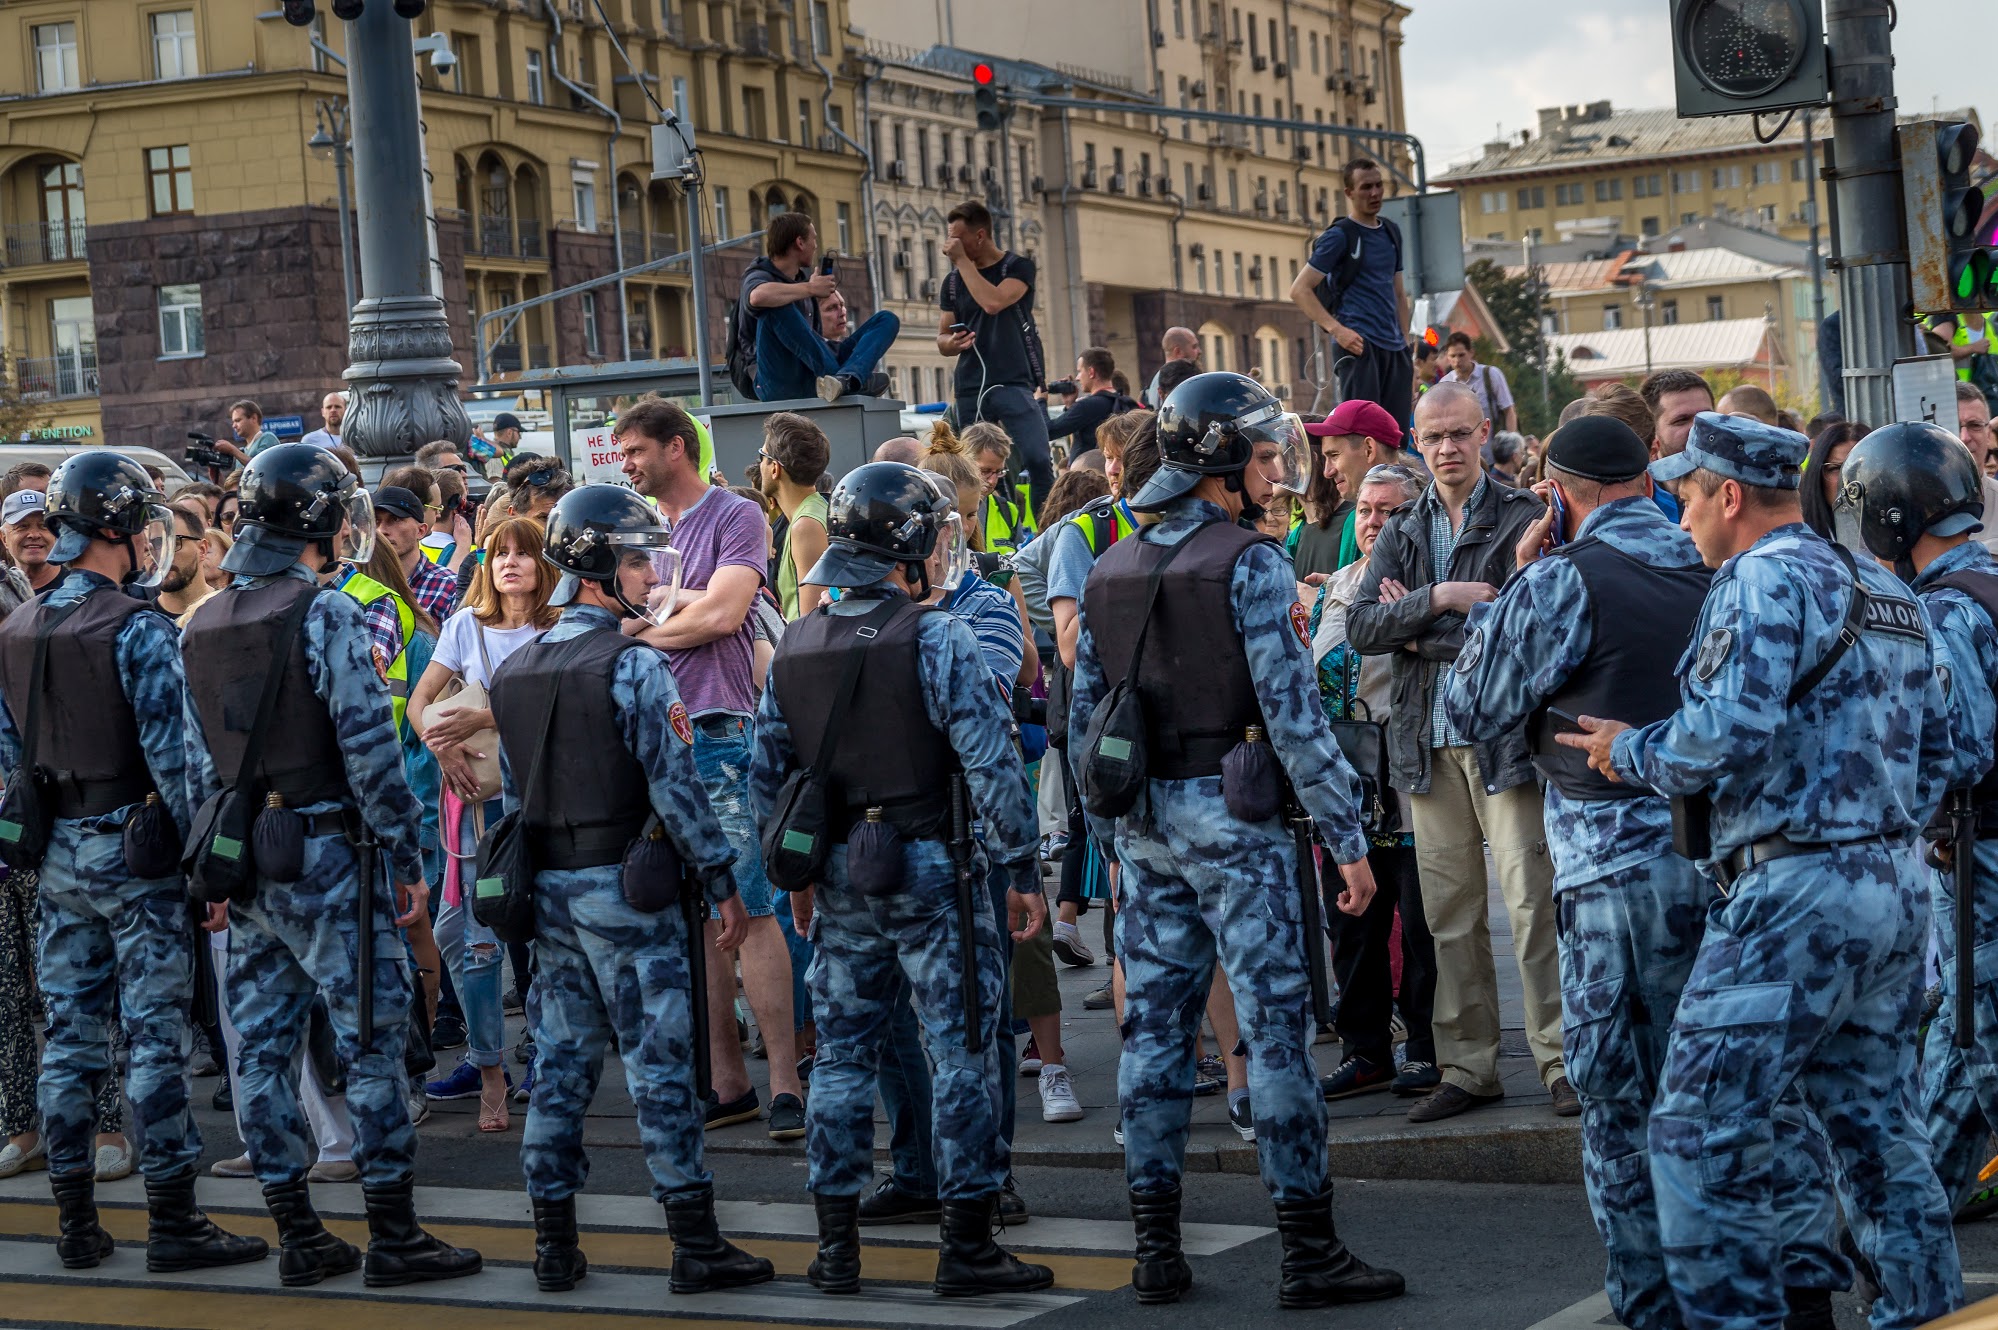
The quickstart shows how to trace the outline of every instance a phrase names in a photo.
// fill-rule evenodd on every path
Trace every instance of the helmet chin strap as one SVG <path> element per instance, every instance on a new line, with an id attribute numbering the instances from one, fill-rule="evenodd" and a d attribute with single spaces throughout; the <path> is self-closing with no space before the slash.
<path id="1" fill-rule="evenodd" d="M 1225 486 L 1229 492 L 1242 495 L 1243 501 L 1241 519 L 1251 524 L 1259 522 L 1265 514 L 1266 509 L 1248 498 L 1244 479 L 1246 468 L 1226 473 Z"/>
<path id="2" fill-rule="evenodd" d="M 912 599 L 919 603 L 926 601 L 932 589 L 928 576 L 927 559 L 907 562 L 902 565 L 906 575 L 911 575 L 908 570 L 914 569 L 912 576 L 921 588 L 912 594 Z"/>
<path id="3" fill-rule="evenodd" d="M 619 580 L 615 576 L 606 583 L 600 583 L 600 585 L 607 585 L 612 596 L 623 610 L 622 618 L 640 618 L 644 616 L 644 612 L 630 602 L 626 597 Z"/>

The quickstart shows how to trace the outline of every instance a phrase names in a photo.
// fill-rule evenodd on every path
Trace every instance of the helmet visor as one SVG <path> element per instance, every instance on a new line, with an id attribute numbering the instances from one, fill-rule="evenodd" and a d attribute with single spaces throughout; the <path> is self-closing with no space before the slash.
<path id="1" fill-rule="evenodd" d="M 358 567 L 364 565 L 372 558 L 377 536 L 372 496 L 362 487 L 356 484 L 343 499 L 344 516 L 335 551 L 337 557 Z"/>
<path id="2" fill-rule="evenodd" d="M 149 590 L 160 586 L 173 565 L 177 542 L 177 530 L 172 511 L 163 505 L 149 503 L 145 508 L 146 524 L 132 539 L 132 549 L 136 565 L 128 584 Z"/>
<path id="3" fill-rule="evenodd" d="M 606 533 L 606 540 L 617 553 L 619 591 L 646 622 L 656 625 L 665 623 L 675 610 L 682 583 L 682 562 L 680 552 L 670 546 L 670 532 L 661 529 L 653 531 L 619 532 Z"/>
<path id="4" fill-rule="evenodd" d="M 935 543 L 927 563 L 927 574 L 932 585 L 947 591 L 955 591 L 970 574 L 972 569 L 972 556 L 962 517 L 953 513 L 940 524 Z"/>
<path id="5" fill-rule="evenodd" d="M 1304 494 L 1310 483 L 1306 463 L 1308 453 L 1301 417 L 1273 405 L 1237 423 L 1251 446 L 1250 466 L 1275 488 L 1299 495 Z"/>

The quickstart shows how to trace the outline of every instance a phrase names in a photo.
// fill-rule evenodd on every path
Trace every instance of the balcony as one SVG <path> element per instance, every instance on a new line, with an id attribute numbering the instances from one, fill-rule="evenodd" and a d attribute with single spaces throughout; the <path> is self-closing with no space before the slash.
<path id="1" fill-rule="evenodd" d="M 628 225 L 622 234 L 621 266 L 628 268 L 644 263 L 672 257 L 679 252 L 678 236 L 655 232 L 645 232 Z"/>
<path id="2" fill-rule="evenodd" d="M 462 230 L 465 255 L 469 258 L 517 258 L 531 261 L 546 260 L 547 252 L 543 223 L 537 218 L 514 219 L 506 216 L 475 217 L 461 213 L 440 214 L 440 225 L 454 216 Z"/>
<path id="3" fill-rule="evenodd" d="M 10 223 L 4 227 L 5 266 L 12 268 L 84 260 L 86 256 L 85 224 L 81 221 L 44 223 Z"/>
<path id="4" fill-rule="evenodd" d="M 99 376 L 96 351 L 94 347 L 43 358 L 25 358 L 14 361 L 15 377 L 21 397 L 49 400 L 95 397 L 99 395 Z"/>
<path id="5" fill-rule="evenodd" d="M 553 366 L 548 344 L 527 344 L 527 360 L 523 362 L 522 347 L 516 343 L 502 343 L 491 348 L 489 352 L 489 363 L 493 373 L 519 372 L 528 368 L 547 368 Z"/>
<path id="6" fill-rule="evenodd" d="M 538 260 L 546 258 L 546 244 L 543 226 L 538 218 L 523 218 L 516 223 L 519 244 L 517 253 L 521 259 Z"/>

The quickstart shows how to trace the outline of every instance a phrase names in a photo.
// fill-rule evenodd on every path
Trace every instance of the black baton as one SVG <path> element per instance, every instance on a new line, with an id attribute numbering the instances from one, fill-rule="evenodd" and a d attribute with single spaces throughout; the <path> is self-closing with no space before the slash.
<path id="1" fill-rule="evenodd" d="M 700 883 L 690 874 L 683 878 L 680 894 L 680 904 L 687 935 L 687 948 L 690 986 L 691 1041 L 697 1103 L 705 1104 L 712 1091 L 711 1053 L 708 1036 L 709 1009 L 707 981 L 705 918 L 707 914 L 707 902 Z"/>
<path id="2" fill-rule="evenodd" d="M 369 1051 L 374 1030 L 374 997 L 373 986 L 375 959 L 373 931 L 374 911 L 373 892 L 375 883 L 377 843 L 364 818 L 359 818 L 356 846 L 359 865 L 356 914 L 358 932 L 356 945 L 358 1020 L 359 1045 L 363 1055 Z"/>
<path id="3" fill-rule="evenodd" d="M 1313 1014 L 1317 1027 L 1330 1026 L 1333 1020 L 1326 969 L 1323 906 L 1319 876 L 1313 851 L 1313 821 L 1300 807 L 1292 806 L 1286 814 L 1293 832 L 1298 864 L 1297 873 L 1307 972 Z"/>
<path id="4" fill-rule="evenodd" d="M 951 820 L 950 854 L 955 871 L 957 912 L 959 925 L 962 999 L 965 1011 L 967 1047 L 971 1053 L 982 1053 L 985 1043 L 980 1010 L 978 962 L 975 925 L 977 906 L 971 868 L 972 850 L 968 804 L 969 798 L 963 776 L 951 777 L 949 792 Z"/>
<path id="5" fill-rule="evenodd" d="M 1975 956 L 1973 901 L 1975 864 L 1974 852 L 1977 841 L 1977 819 L 1969 789 L 1951 791 L 1949 817 L 1952 842 L 1952 870 L 1954 893 L 1956 1008 L 1954 1043 L 1959 1050 L 1973 1047 Z"/>

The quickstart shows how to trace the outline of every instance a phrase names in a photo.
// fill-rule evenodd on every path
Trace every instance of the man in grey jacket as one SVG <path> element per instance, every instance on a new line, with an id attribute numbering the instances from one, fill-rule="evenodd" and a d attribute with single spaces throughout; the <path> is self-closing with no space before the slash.
<path id="1" fill-rule="evenodd" d="M 1437 675 L 1459 658 L 1470 605 L 1491 600 L 1513 569 L 1520 536 L 1545 510 L 1535 494 L 1486 479 L 1481 452 L 1491 427 L 1475 394 L 1463 385 L 1442 382 L 1423 396 L 1415 414 L 1415 441 L 1435 480 L 1419 498 L 1394 516 L 1378 538 L 1347 622 L 1349 639 L 1362 654 L 1393 654 L 1393 697 L 1388 734 L 1392 783 L 1410 795 L 1424 912 L 1434 940 L 1438 975 L 1433 1026 L 1442 1085 L 1410 1107 L 1411 1122 L 1437 1121 L 1504 1098 L 1497 1068 L 1500 1031 L 1496 974 L 1489 933 L 1484 845 L 1489 844 L 1509 914 L 1522 982 L 1528 1042 L 1557 1115 L 1574 1116 L 1580 1107 L 1562 1063 L 1560 993 L 1550 866 L 1545 846 L 1542 793 L 1520 728 L 1485 743 L 1467 744 L 1450 724 L 1441 704 Z"/>

